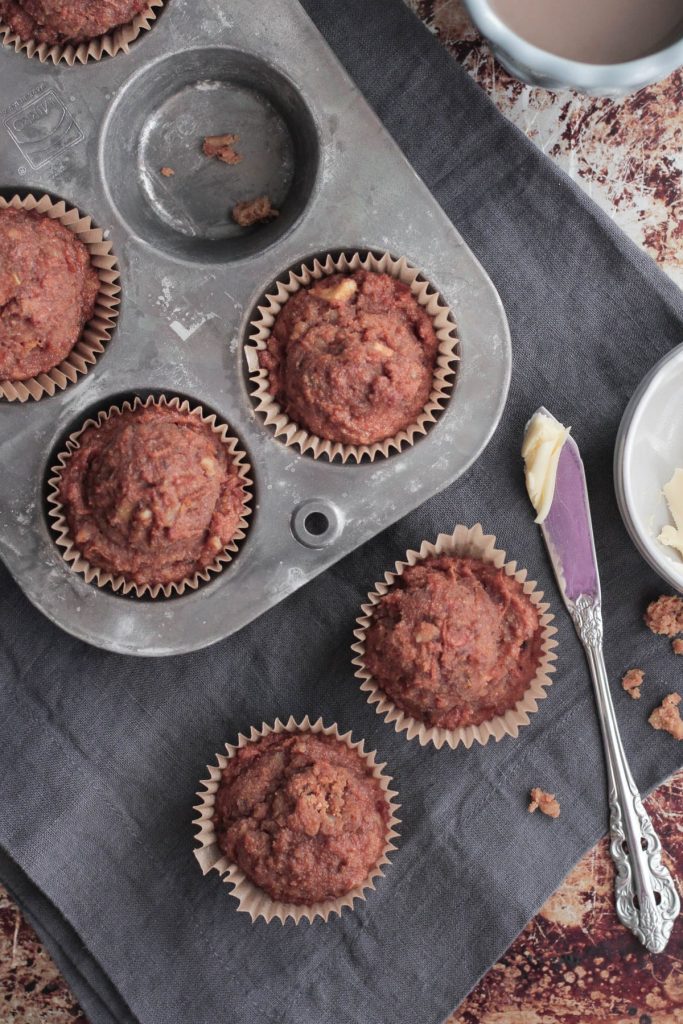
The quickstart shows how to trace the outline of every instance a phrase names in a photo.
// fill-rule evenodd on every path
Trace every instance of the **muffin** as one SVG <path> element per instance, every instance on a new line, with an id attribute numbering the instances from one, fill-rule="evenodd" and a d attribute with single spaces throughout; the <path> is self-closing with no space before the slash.
<path id="1" fill-rule="evenodd" d="M 431 317 L 414 297 L 409 286 L 386 273 L 358 269 L 352 272 L 328 275 L 291 295 L 277 314 L 265 347 L 258 352 L 260 368 L 267 372 L 269 393 L 291 420 L 320 438 L 347 445 L 370 445 L 392 437 L 416 422 L 430 398 L 439 344 Z"/>
<path id="2" fill-rule="evenodd" d="M 436 555 L 407 566 L 374 607 L 364 639 L 363 665 L 376 685 L 401 711 L 430 727 L 451 730 L 478 725 L 502 715 L 517 704 L 536 675 L 543 656 L 543 626 L 538 609 L 517 579 L 491 563 L 470 557 Z"/>
<path id="3" fill-rule="evenodd" d="M 93 315 L 100 282 L 85 244 L 69 229 L 57 221 L 37 212 L 3 207 L 0 211 L 0 380 L 21 381 L 51 370 L 67 358 L 77 343 L 85 325 Z"/>
<path id="4" fill-rule="evenodd" d="M 274 900 L 297 905 L 312 905 L 344 896 L 363 884 L 383 858 L 392 811 L 384 787 L 365 757 L 335 736 L 320 732 L 292 731 L 270 733 L 237 749 L 224 765 L 216 793 L 212 823 L 219 849 L 256 886 Z"/>
<path id="5" fill-rule="evenodd" d="M 245 486 L 238 467 L 224 440 L 197 412 L 186 411 L 188 406 L 149 403 L 115 412 L 97 424 L 88 425 L 78 438 L 78 445 L 64 461 L 57 482 L 57 497 L 73 546 L 92 567 L 142 587 L 179 583 L 213 565 L 238 534 L 245 509 Z"/>
<path id="6" fill-rule="evenodd" d="M 87 0 L 0 0 L 0 19 L 6 24 L 23 40 L 33 40 L 51 45 L 59 45 L 84 42 L 101 36 L 122 25 L 128 24 L 149 5 L 147 0 L 101 0 L 97 3 Z"/>

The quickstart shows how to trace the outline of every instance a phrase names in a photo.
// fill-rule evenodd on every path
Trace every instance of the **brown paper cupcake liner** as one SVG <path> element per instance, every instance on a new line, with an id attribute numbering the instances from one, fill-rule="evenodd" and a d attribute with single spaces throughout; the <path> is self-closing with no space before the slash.
<path id="1" fill-rule="evenodd" d="M 207 765 L 208 777 L 200 782 L 204 789 L 196 793 L 201 801 L 193 808 L 199 813 L 193 822 L 199 830 L 195 838 L 200 845 L 194 852 L 204 875 L 215 869 L 232 888 L 230 895 L 238 900 L 238 911 L 249 913 L 253 923 L 261 916 L 267 923 L 277 918 L 283 925 L 290 917 L 296 924 L 305 919 L 312 922 L 318 917 L 325 921 L 334 914 L 341 914 L 345 907 L 353 907 L 355 900 L 366 900 L 366 891 L 375 889 L 377 880 L 384 875 L 384 867 L 390 863 L 389 854 L 397 848 L 393 840 L 399 837 L 395 827 L 401 823 L 395 814 L 400 805 L 393 800 L 399 794 L 390 788 L 391 778 L 384 773 L 385 764 L 376 762 L 376 752 L 365 752 L 363 740 L 354 742 L 350 731 L 341 735 L 336 724 L 325 727 L 321 718 L 312 724 L 307 715 L 300 724 L 292 717 L 285 723 L 277 719 L 273 726 L 263 723 L 260 729 L 252 727 L 249 737 L 240 733 L 236 744 L 226 744 L 226 754 L 217 754 L 217 765 Z M 273 900 L 266 893 L 251 882 L 240 868 L 227 858 L 218 846 L 212 820 L 216 795 L 222 771 L 231 757 L 242 747 L 271 733 L 298 732 L 322 733 L 334 737 L 356 751 L 372 771 L 373 776 L 380 781 L 390 814 L 387 824 L 386 842 L 380 858 L 364 882 L 344 896 L 306 906 Z"/>
<path id="2" fill-rule="evenodd" d="M 30 39 L 25 41 L 8 25 L 0 21 L 0 40 L 4 46 L 13 48 L 17 53 L 22 52 L 29 58 L 35 57 L 42 63 L 51 61 L 56 65 L 62 62 L 69 66 L 100 60 L 105 56 L 113 56 L 121 52 L 128 52 L 130 44 L 144 31 L 149 30 L 157 18 L 159 9 L 163 7 L 167 0 L 149 0 L 147 7 L 130 22 L 115 29 L 108 33 L 78 44 L 51 44 Z"/>
<path id="3" fill-rule="evenodd" d="M 120 300 L 119 272 L 116 259 L 113 255 L 111 242 L 105 240 L 102 229 L 93 227 L 91 218 L 62 201 L 55 203 L 46 195 L 39 197 L 29 195 L 22 199 L 16 194 L 9 201 L 0 196 L 0 208 L 33 211 L 58 221 L 74 233 L 89 251 L 92 265 L 98 273 L 100 285 L 92 318 L 87 322 L 78 341 L 68 356 L 55 367 L 35 377 L 14 381 L 0 379 L 0 397 L 8 401 L 25 402 L 30 399 L 38 400 L 64 389 L 90 370 L 110 339 L 117 319 Z"/>
<path id="4" fill-rule="evenodd" d="M 246 532 L 251 511 L 252 491 L 251 468 L 236 438 L 230 435 L 228 425 L 219 422 L 214 414 L 207 415 L 200 406 L 192 407 L 187 400 L 162 395 L 158 399 L 151 396 L 144 401 L 137 396 L 132 402 L 127 401 L 99 413 L 96 418 L 88 418 L 79 429 L 68 437 L 65 448 L 59 455 L 48 480 L 48 513 L 62 556 L 72 570 L 84 576 L 87 583 L 94 583 L 101 588 L 108 587 L 124 595 L 134 594 L 137 598 L 147 596 L 151 598 L 181 596 L 187 589 L 196 590 L 201 582 L 208 582 L 213 574 L 219 573 L 231 560 Z M 229 544 L 217 556 L 213 563 L 184 580 L 163 584 L 137 584 L 121 575 L 116 575 L 91 565 L 79 551 L 71 535 L 59 492 L 62 472 L 72 454 L 79 446 L 79 438 L 87 428 L 100 426 L 112 416 L 120 415 L 124 412 L 152 405 L 164 406 L 185 413 L 196 415 L 217 434 L 226 447 L 245 489 L 244 507 L 237 531 Z"/>
<path id="5" fill-rule="evenodd" d="M 527 579 L 527 569 L 518 569 L 516 561 L 506 561 L 506 553 L 495 547 L 496 537 L 484 534 L 480 523 L 470 528 L 458 524 L 452 534 L 440 534 L 434 544 L 424 541 L 418 551 L 408 550 L 403 561 L 397 561 L 394 572 L 386 572 L 384 582 L 378 582 L 362 608 L 362 614 L 357 620 L 358 629 L 353 632 L 357 642 L 351 646 L 356 655 L 352 662 L 357 668 L 355 675 L 362 680 L 361 690 L 367 694 L 368 703 L 376 705 L 375 712 L 384 716 L 387 723 L 393 723 L 397 733 L 405 731 L 409 740 L 417 738 L 422 746 L 431 743 L 438 749 L 446 744 L 453 749 L 462 744 L 469 749 L 475 741 L 483 746 L 492 739 L 498 741 L 505 736 L 517 737 L 520 728 L 529 724 L 529 716 L 538 710 L 538 702 L 547 696 L 546 688 L 552 684 L 551 674 L 555 672 L 557 642 L 553 638 L 557 631 L 551 624 L 554 618 L 543 601 L 543 593 L 536 589 L 536 583 Z M 375 607 L 408 566 L 432 556 L 441 554 L 477 558 L 501 568 L 523 586 L 524 592 L 538 609 L 542 630 L 542 652 L 537 671 L 525 692 L 515 705 L 503 714 L 480 724 L 452 729 L 428 726 L 401 710 L 378 685 L 364 666 L 365 639 Z"/>
<path id="6" fill-rule="evenodd" d="M 295 446 L 315 459 L 325 456 L 331 461 L 338 457 L 344 462 L 389 455 L 413 444 L 416 438 L 425 434 L 445 405 L 454 382 L 458 340 L 456 327 L 449 308 L 436 290 L 404 257 L 396 258 L 387 253 L 378 256 L 371 252 L 343 253 L 336 258 L 331 255 L 302 264 L 298 270 L 291 270 L 286 279 L 277 282 L 275 291 L 267 294 L 263 305 L 258 307 L 259 316 L 250 323 L 250 340 L 244 347 L 256 410 L 285 446 Z M 269 374 L 259 363 L 259 353 L 265 349 L 275 319 L 285 302 L 298 290 L 325 276 L 360 269 L 387 274 L 408 285 L 418 304 L 423 307 L 432 319 L 439 344 L 432 388 L 429 399 L 417 421 L 390 438 L 368 445 L 351 445 L 319 438 L 291 420 L 268 391 Z"/>

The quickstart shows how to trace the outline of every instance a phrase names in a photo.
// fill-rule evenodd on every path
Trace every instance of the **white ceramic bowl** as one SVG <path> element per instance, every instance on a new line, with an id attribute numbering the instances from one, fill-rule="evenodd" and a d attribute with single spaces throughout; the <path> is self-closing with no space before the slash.
<path id="1" fill-rule="evenodd" d="M 602 65 L 579 62 L 558 56 L 533 45 L 511 30 L 492 8 L 488 0 L 463 0 L 470 17 L 480 32 L 489 42 L 496 57 L 512 75 L 531 85 L 541 86 L 549 89 L 572 88 L 591 95 L 617 97 L 636 91 L 644 86 L 661 80 L 683 63 L 683 38 L 658 51 L 628 62 Z M 641 0 L 645 6 L 649 0 Z"/>
<path id="2" fill-rule="evenodd" d="M 675 589 L 683 593 L 683 561 L 674 550 L 656 540 L 662 526 L 671 521 L 662 489 L 677 468 L 683 468 L 683 344 L 666 355 L 645 377 L 634 393 L 623 415 L 616 441 L 614 460 L 615 490 L 620 511 L 626 527 L 635 545 L 652 568 Z"/>

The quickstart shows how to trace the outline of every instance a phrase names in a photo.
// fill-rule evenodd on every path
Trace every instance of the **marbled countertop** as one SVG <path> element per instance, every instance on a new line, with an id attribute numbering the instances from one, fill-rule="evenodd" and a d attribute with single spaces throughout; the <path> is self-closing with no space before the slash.
<path id="1" fill-rule="evenodd" d="M 683 284 L 683 75 L 679 70 L 663 82 L 619 102 L 529 88 L 508 77 L 470 25 L 458 0 L 407 0 L 456 60 L 464 64 L 501 110 L 590 194 L 639 245 L 643 246 L 679 285 Z M 613 909 L 613 873 L 605 839 L 584 858 L 502 958 L 449 1020 L 454 1024 L 683 1024 L 683 916 L 678 921 L 665 954 L 649 955 L 619 923 Z M 88 1024 L 44 948 L 5 892 L 0 887 L 0 1024 Z M 683 771 L 653 794 L 647 803 L 675 874 L 683 879 Z"/>

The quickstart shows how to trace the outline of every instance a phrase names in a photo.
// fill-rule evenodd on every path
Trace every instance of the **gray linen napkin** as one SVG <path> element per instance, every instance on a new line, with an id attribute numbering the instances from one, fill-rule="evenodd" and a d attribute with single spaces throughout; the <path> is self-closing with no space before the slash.
<path id="1" fill-rule="evenodd" d="M 425 1024 L 443 1019 L 502 952 L 606 825 L 604 772 L 589 681 L 579 644 L 561 608 L 523 487 L 518 448 L 525 419 L 542 401 L 571 425 L 585 456 L 604 585 L 607 657 L 626 748 L 641 788 L 650 788 L 681 764 L 677 743 L 646 725 L 647 711 L 680 681 L 667 641 L 658 642 L 641 626 L 642 609 L 662 587 L 633 549 L 618 518 L 611 478 L 612 449 L 619 418 L 633 389 L 648 368 L 682 337 L 683 305 L 679 291 L 593 205 L 512 127 L 398 0 L 306 0 L 306 7 L 498 286 L 510 319 L 514 348 L 513 383 L 503 422 L 486 452 L 463 479 L 231 639 L 201 653 L 165 661 L 133 661 L 89 648 L 62 633 L 34 611 L 4 571 L 0 569 L 0 807 L 1 873 L 43 936 L 94 1023 L 211 1024 L 222 1021 L 312 1024 Z M 397 735 L 363 702 L 349 663 L 353 621 L 364 593 L 406 548 L 462 522 L 480 521 L 547 591 L 558 616 L 561 662 L 551 694 L 518 739 L 467 751 L 423 749 Z M 192 796 L 212 754 L 239 731 L 289 713 L 322 715 L 375 746 L 395 777 L 403 804 L 400 848 L 376 893 L 343 919 L 308 927 L 251 925 L 215 875 L 202 879 L 193 855 Z M 555 822 L 525 813 L 528 787 L 539 784 L 559 794 L 563 815 Z M 648 670 L 643 699 L 636 705 L 619 690 L 618 677 L 630 665 Z"/>

